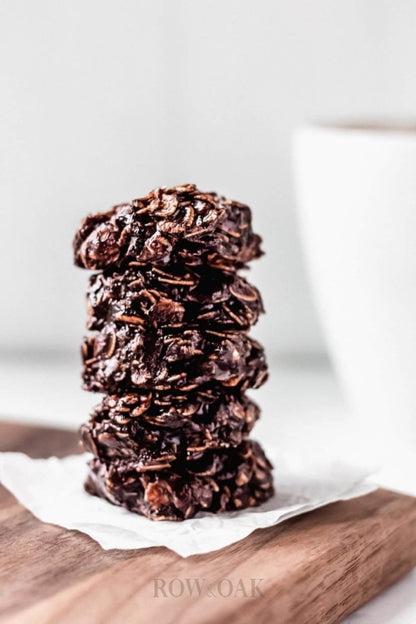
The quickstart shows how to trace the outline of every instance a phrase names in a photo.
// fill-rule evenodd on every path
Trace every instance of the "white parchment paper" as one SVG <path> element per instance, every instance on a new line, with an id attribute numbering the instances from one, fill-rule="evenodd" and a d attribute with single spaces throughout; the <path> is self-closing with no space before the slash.
<path id="1" fill-rule="evenodd" d="M 269 457 L 275 466 L 275 484 L 277 495 L 262 506 L 241 511 L 216 514 L 199 513 L 195 518 L 181 522 L 164 521 L 155 522 L 115 506 L 102 499 L 87 494 L 82 488 L 87 471 L 86 462 L 89 455 L 74 455 L 63 458 L 32 459 L 21 453 L 0 453 L 0 482 L 28 509 L 42 521 L 85 533 L 96 541 L 105 549 L 131 549 L 158 546 L 165 546 L 184 557 L 216 550 L 242 539 L 256 529 L 272 526 L 292 517 L 339 500 L 345 500 L 366 494 L 377 487 L 367 480 L 371 469 L 350 466 L 338 460 L 311 460 L 306 457 L 286 456 L 266 448 Z"/>

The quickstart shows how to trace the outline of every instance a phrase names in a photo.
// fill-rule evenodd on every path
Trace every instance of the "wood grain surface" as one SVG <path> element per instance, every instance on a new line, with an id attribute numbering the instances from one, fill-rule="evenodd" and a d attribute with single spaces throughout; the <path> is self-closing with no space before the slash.
<path id="1" fill-rule="evenodd" d="M 161 624 L 232 623 L 324 624 L 338 622 L 416 566 L 416 499 L 382 489 L 352 501 L 336 503 L 271 528 L 256 531 L 244 540 L 216 552 L 184 559 L 163 547 L 130 551 L 104 551 L 86 535 L 39 522 L 4 489 L 0 487 L 0 621 L 9 624 L 138 624 L 145 622 Z M 0 423 L 0 450 L 20 450 L 38 458 L 54 454 L 61 456 L 79 451 L 76 434 L 65 431 Z"/>

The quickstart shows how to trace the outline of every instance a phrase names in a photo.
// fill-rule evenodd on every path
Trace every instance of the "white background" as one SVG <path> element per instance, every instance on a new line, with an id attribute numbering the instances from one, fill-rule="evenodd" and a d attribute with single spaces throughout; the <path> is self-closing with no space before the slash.
<path id="1" fill-rule="evenodd" d="M 205 189 L 215 189 L 253 206 L 255 227 L 263 236 L 267 256 L 253 268 L 252 279 L 262 288 L 268 313 L 256 331 L 271 352 L 303 354 L 320 353 L 324 348 L 306 280 L 296 226 L 291 175 L 291 136 L 294 127 L 306 119 L 414 113 L 416 94 L 414 77 L 416 4 L 410 0 L 337 0 L 260 0 L 122 0 L 73 0 L 69 2 L 53 0 L 0 0 L 0 56 L 2 83 L 0 102 L 1 141 L 0 146 L 1 275 L 3 304 L 0 308 L 1 347 L 8 351 L 76 351 L 84 328 L 84 289 L 86 273 L 72 267 L 71 240 L 78 222 L 88 212 L 106 209 L 116 202 L 145 194 L 151 187 L 193 181 Z"/>

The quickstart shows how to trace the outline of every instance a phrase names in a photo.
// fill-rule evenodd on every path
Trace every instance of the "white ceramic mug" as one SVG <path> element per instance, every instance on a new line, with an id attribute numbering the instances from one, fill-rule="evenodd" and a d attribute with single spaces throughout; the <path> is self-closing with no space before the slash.
<path id="1" fill-rule="evenodd" d="M 363 434 L 385 453 L 393 449 L 404 448 L 416 450 L 416 128 L 358 125 L 328 126 L 309 125 L 301 128 L 296 132 L 294 149 L 297 202 L 305 255 L 320 316 L 331 356 L 350 403 L 360 420 Z"/>

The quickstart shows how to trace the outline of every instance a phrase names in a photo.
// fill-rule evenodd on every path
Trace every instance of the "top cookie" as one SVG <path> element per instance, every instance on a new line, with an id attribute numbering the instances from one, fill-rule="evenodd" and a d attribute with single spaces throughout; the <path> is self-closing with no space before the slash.
<path id="1" fill-rule="evenodd" d="M 262 252 L 260 248 L 261 238 L 251 230 L 251 209 L 243 204 L 226 199 L 214 193 L 201 192 L 194 184 L 169 188 L 162 188 L 152 191 L 145 197 L 115 206 L 108 212 L 87 216 L 82 222 L 74 240 L 75 263 L 79 266 L 92 270 L 123 266 L 127 262 L 136 262 L 140 264 L 163 265 L 173 262 L 192 266 L 205 265 L 225 270 L 233 270 L 260 256 Z"/>

